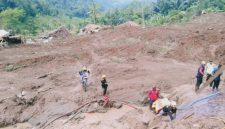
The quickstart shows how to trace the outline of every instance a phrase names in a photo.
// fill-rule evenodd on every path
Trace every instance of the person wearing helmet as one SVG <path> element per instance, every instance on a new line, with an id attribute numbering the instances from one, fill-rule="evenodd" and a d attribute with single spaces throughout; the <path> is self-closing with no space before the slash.
<path id="1" fill-rule="evenodd" d="M 149 90 L 148 95 L 149 107 L 151 111 L 152 109 L 152 105 L 159 97 L 159 90 L 156 90 L 158 89 L 154 86 L 151 90 Z"/>
<path id="2" fill-rule="evenodd" d="M 198 69 L 197 74 L 196 76 L 197 80 L 195 87 L 195 91 L 196 93 L 198 89 L 199 91 L 199 88 L 202 83 L 205 69 L 205 63 L 206 65 L 205 61 L 202 61 L 202 62 Z"/>
<path id="3" fill-rule="evenodd" d="M 159 114 L 160 116 L 164 116 L 168 115 L 170 119 L 170 121 L 174 120 L 176 117 L 177 108 L 176 107 L 176 102 L 175 101 L 171 101 L 170 104 L 171 105 L 165 105 L 162 109 Z"/>
<path id="4" fill-rule="evenodd" d="M 103 90 L 103 96 L 105 96 L 107 92 L 108 84 L 106 79 L 106 75 L 102 75 L 101 85 Z"/>
<path id="5" fill-rule="evenodd" d="M 88 77 L 90 73 L 90 71 L 85 67 L 83 67 L 82 70 L 79 71 L 80 79 L 81 83 L 83 83 L 84 79 L 84 78 L 88 78 Z"/>

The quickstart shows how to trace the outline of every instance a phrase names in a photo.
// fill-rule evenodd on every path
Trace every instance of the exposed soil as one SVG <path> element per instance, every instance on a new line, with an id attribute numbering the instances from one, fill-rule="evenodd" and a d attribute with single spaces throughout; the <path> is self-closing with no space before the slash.
<path id="1" fill-rule="evenodd" d="M 225 112 L 221 107 L 225 106 L 220 104 L 224 98 L 223 95 L 218 98 L 214 98 L 195 105 L 194 110 L 187 110 L 185 116 L 180 116 L 173 122 L 169 122 L 168 117 L 157 117 L 144 106 L 143 102 L 147 92 L 154 85 L 160 89 L 162 96 L 167 97 L 178 102 L 178 106 L 189 103 L 193 100 L 205 95 L 211 94 L 211 88 L 207 87 L 199 94 L 194 93 L 195 77 L 196 71 L 201 60 L 207 60 L 212 59 L 215 63 L 224 62 L 225 58 L 225 13 L 219 13 L 217 14 L 207 14 L 197 18 L 190 22 L 182 24 L 178 24 L 149 28 L 144 28 L 137 26 L 120 26 L 89 35 L 68 37 L 62 41 L 55 42 L 51 44 L 22 45 L 0 50 L 0 127 L 7 129 L 43 128 L 49 122 L 59 116 L 67 113 L 92 100 L 97 100 L 101 98 L 102 90 L 100 84 L 100 79 L 102 74 L 106 74 L 109 82 L 109 96 L 111 100 L 123 101 L 130 102 L 119 109 L 107 109 L 107 113 L 88 113 L 84 111 L 71 121 L 64 123 L 72 116 L 66 116 L 55 121 L 45 128 L 50 129 L 81 129 L 85 128 L 94 129 L 170 129 L 220 129 L 225 126 L 221 120 L 215 119 L 209 117 L 218 117 L 225 120 Z M 91 72 L 88 90 L 86 94 L 81 87 L 78 72 L 83 66 L 87 66 Z M 220 90 L 224 91 L 224 82 L 222 80 Z M 86 108 L 91 111 L 92 106 Z M 213 109 L 210 105 L 214 105 Z"/>

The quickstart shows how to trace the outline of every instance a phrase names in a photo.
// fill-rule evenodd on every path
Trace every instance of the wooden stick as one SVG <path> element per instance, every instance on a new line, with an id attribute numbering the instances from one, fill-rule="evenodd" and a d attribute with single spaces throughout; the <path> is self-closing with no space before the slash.
<path id="1" fill-rule="evenodd" d="M 192 113 L 189 115 L 184 117 L 185 120 L 194 115 L 194 113 Z"/>
<path id="2" fill-rule="evenodd" d="M 54 119 L 45 125 L 45 123 L 40 127 L 44 127 L 41 129 L 44 129 L 52 123 L 57 120 L 66 116 L 68 116 L 72 114 L 72 113 L 76 113 L 77 112 L 81 109 L 87 105 L 89 105 L 91 103 L 97 102 L 97 100 L 92 100 L 94 101 L 88 102 L 82 105 L 76 109 L 72 111 L 62 115 Z"/>

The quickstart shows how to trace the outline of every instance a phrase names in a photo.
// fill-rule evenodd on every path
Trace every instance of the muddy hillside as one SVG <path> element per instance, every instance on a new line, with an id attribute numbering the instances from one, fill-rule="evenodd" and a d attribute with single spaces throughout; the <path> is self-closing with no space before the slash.
<path id="1" fill-rule="evenodd" d="M 196 81 L 195 77 L 198 67 L 202 60 L 208 61 L 211 60 L 216 64 L 225 63 L 225 13 L 214 13 L 210 14 L 205 14 L 187 23 L 167 25 L 159 27 L 152 27 L 146 28 L 128 23 L 113 28 L 109 28 L 92 34 L 86 34 L 78 36 L 74 36 L 70 35 L 66 38 L 43 44 L 39 43 L 33 44 L 26 44 L 4 48 L 0 48 L 0 128 L 7 129 L 118 129 L 222 129 L 225 125 L 224 121 L 225 117 L 224 77 L 223 76 L 218 93 L 212 93 L 211 87 L 207 86 L 201 89 L 201 92 L 195 93 L 194 89 Z M 178 111 L 176 119 L 170 122 L 168 116 L 160 117 L 151 112 L 146 101 L 147 93 L 153 86 L 157 86 L 160 91 L 161 96 L 177 102 Z M 111 107 L 103 108 L 100 99 L 102 99 L 101 76 L 105 73 L 108 83 L 108 96 L 111 103 Z M 82 89 L 78 72 L 85 66 L 90 70 L 90 75 L 88 79 L 87 93 Z M 213 94 L 213 98 L 208 96 Z"/>

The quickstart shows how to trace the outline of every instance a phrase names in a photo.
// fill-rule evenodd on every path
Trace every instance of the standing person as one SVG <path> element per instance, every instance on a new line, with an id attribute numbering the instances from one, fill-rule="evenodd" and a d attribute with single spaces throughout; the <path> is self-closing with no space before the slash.
<path id="1" fill-rule="evenodd" d="M 103 90 L 103 96 L 105 96 L 107 92 L 108 84 L 106 79 L 106 75 L 102 75 L 101 85 Z"/>
<path id="2" fill-rule="evenodd" d="M 197 74 L 196 76 L 197 80 L 195 87 L 195 92 L 198 92 L 196 91 L 200 89 L 199 88 L 202 83 L 205 69 L 205 61 L 202 61 L 202 62 L 198 69 Z"/>
<path id="3" fill-rule="evenodd" d="M 150 89 L 148 93 L 149 107 L 151 111 L 152 109 L 152 105 L 159 97 L 159 90 L 156 90 L 158 89 L 154 86 L 151 90 Z"/>
<path id="4" fill-rule="evenodd" d="M 209 63 L 207 63 L 205 67 L 206 71 L 206 76 L 207 74 L 206 81 L 208 81 L 213 74 L 214 66 L 213 62 L 210 60 Z M 213 82 L 211 82 L 210 85 L 211 88 L 213 83 Z"/>
<path id="5" fill-rule="evenodd" d="M 85 92 L 86 92 L 87 88 L 86 90 L 87 87 L 88 79 L 90 72 L 86 67 L 83 67 L 83 69 L 79 71 L 80 79 L 82 85 Z"/>
<path id="6" fill-rule="evenodd" d="M 213 93 L 214 92 L 216 88 L 217 92 L 218 90 L 221 79 L 221 77 L 222 73 L 220 74 L 214 79 L 212 89 Z M 221 64 L 213 70 L 213 74 L 214 74 L 219 70 L 221 70 L 219 69 L 223 66 Z"/>

